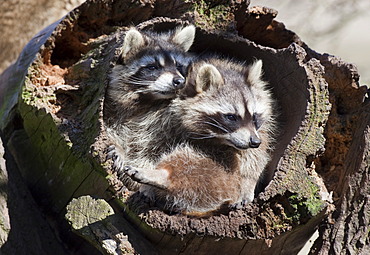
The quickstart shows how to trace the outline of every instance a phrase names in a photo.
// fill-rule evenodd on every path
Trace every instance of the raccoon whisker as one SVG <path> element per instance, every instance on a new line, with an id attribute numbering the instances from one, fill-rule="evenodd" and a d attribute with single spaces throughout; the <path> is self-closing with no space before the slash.
<path id="1" fill-rule="evenodd" d="M 156 90 L 152 88 L 144 88 L 141 90 L 137 92 L 141 92 L 143 93 L 148 92 L 154 94 L 156 93 L 161 94 L 167 94 L 176 93 L 173 90 L 169 89 L 167 90 L 159 88 Z"/>
<path id="2" fill-rule="evenodd" d="M 150 89 L 142 88 L 144 89 L 138 90 L 137 89 L 137 93 L 145 93 L 147 92 L 151 93 L 155 93 L 156 92 Z"/>
<path id="3" fill-rule="evenodd" d="M 148 81 L 135 81 L 127 80 L 125 81 L 124 82 L 124 83 L 134 85 L 139 85 L 148 86 L 152 83 Z"/>
<path id="4" fill-rule="evenodd" d="M 209 116 L 207 116 L 209 119 L 216 123 L 218 127 L 221 127 L 219 128 L 225 132 L 228 132 L 227 128 L 225 127 L 215 119 Z"/>
<path id="5" fill-rule="evenodd" d="M 188 138 L 195 139 L 207 139 L 214 138 L 214 135 L 210 135 L 193 132 L 190 132 L 191 135 L 195 135 L 196 136 L 191 136 Z"/>
<path id="6" fill-rule="evenodd" d="M 121 80 L 126 83 L 131 83 L 136 84 L 134 83 L 141 84 L 147 84 L 154 83 L 154 81 L 150 81 L 143 79 L 132 77 L 126 77 L 128 78 Z"/>
<path id="7" fill-rule="evenodd" d="M 171 88 L 172 86 L 172 84 L 171 84 L 167 82 L 167 83 L 162 81 L 158 81 L 158 79 L 155 83 L 160 86 L 165 87 L 169 87 L 169 84 Z"/>
<path id="8" fill-rule="evenodd" d="M 133 87 L 137 87 L 141 86 L 142 87 L 146 87 L 151 86 L 147 83 L 132 83 L 126 82 L 126 84 L 131 85 Z"/>
<path id="9" fill-rule="evenodd" d="M 228 132 L 229 132 L 227 129 L 221 126 L 214 123 L 208 122 L 206 121 L 203 123 L 208 124 L 217 128 L 227 133 Z"/>
<path id="10" fill-rule="evenodd" d="M 144 79 L 136 77 L 127 77 L 127 81 L 133 81 L 144 82 L 148 82 L 146 79 Z M 148 81 L 150 82 L 152 81 Z"/>
<path id="11" fill-rule="evenodd" d="M 190 139 L 199 140 L 205 139 L 209 139 L 214 138 L 214 136 L 202 137 L 195 137 L 189 136 Z"/>

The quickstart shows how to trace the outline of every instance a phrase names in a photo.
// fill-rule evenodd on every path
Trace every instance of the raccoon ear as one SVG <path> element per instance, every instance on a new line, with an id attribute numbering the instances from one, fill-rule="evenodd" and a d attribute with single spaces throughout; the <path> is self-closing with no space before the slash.
<path id="1" fill-rule="evenodd" d="M 223 80 L 222 76 L 215 66 L 214 66 L 210 64 L 205 64 L 200 67 L 196 79 L 196 90 L 198 93 L 202 93 L 202 92 L 212 88 L 218 88 L 223 84 Z"/>
<path id="2" fill-rule="evenodd" d="M 263 74 L 262 65 L 263 65 L 262 60 L 258 60 L 248 67 L 247 74 L 247 80 L 251 85 L 252 86 L 264 86 L 265 83 L 261 80 L 262 74 Z"/>
<path id="3" fill-rule="evenodd" d="M 177 29 L 172 39 L 172 42 L 178 45 L 186 51 L 188 51 L 191 46 L 193 43 L 195 36 L 195 32 L 196 30 L 194 25 L 190 25 L 183 28 Z"/>
<path id="4" fill-rule="evenodd" d="M 143 35 L 137 30 L 133 28 L 129 30 L 126 33 L 123 44 L 122 48 L 121 56 L 119 56 L 123 59 L 125 59 L 129 54 L 133 54 L 140 50 L 145 44 L 145 40 Z"/>

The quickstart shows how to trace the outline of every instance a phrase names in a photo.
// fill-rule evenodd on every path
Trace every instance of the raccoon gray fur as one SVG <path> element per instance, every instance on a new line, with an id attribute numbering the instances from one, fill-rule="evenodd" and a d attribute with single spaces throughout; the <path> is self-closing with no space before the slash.
<path id="1" fill-rule="evenodd" d="M 146 184 L 139 189 L 153 199 L 165 200 L 166 204 L 165 208 L 191 215 L 201 216 L 218 210 L 225 205 L 239 205 L 253 200 L 255 187 L 262 173 L 270 158 L 269 151 L 272 140 L 272 133 L 274 125 L 272 109 L 273 100 L 270 93 L 266 88 L 266 83 L 261 80 L 262 72 L 262 61 L 258 61 L 247 67 L 230 60 L 222 60 L 214 57 L 194 63 L 190 69 L 186 86 L 178 97 L 172 100 L 168 106 L 154 112 L 138 122 L 128 125 L 131 134 L 137 134 L 126 145 L 127 161 L 121 161 L 116 166 L 120 171 L 124 172 L 134 180 Z"/>
<path id="2" fill-rule="evenodd" d="M 132 28 L 126 32 L 123 44 L 119 58 L 109 77 L 109 84 L 106 91 L 105 108 L 104 115 L 108 126 L 116 126 L 125 122 L 130 118 L 145 113 L 157 105 L 167 104 L 168 100 L 175 97 L 178 90 L 184 87 L 187 69 L 192 60 L 192 56 L 187 53 L 194 40 L 195 34 L 195 27 L 190 25 L 167 33 L 141 32 L 134 28 Z"/>

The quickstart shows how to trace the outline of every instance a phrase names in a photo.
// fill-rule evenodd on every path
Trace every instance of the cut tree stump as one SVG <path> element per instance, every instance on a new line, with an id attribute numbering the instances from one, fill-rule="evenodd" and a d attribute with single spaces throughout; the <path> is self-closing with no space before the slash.
<path id="1" fill-rule="evenodd" d="M 369 136 L 370 113 L 369 100 L 365 97 L 367 88 L 359 85 L 356 67 L 328 54 L 320 54 L 312 50 L 291 31 L 275 20 L 277 12 L 265 7 L 248 7 L 250 1 L 184 1 L 154 0 L 148 1 L 102 0 L 88 1 L 70 13 L 62 20 L 46 28 L 30 41 L 14 65 L 0 76 L 0 129 L 7 149 L 13 155 L 32 194 L 44 210 L 63 224 L 65 215 L 75 232 L 89 241 L 104 254 L 138 253 L 143 254 L 295 254 L 300 250 L 315 231 L 319 228 L 319 237 L 310 251 L 315 254 L 369 254 L 370 182 Z M 197 26 L 195 42 L 190 51 L 195 53 L 214 52 L 250 63 L 256 58 L 264 61 L 264 79 L 268 81 L 278 104 L 279 133 L 271 162 L 266 172 L 261 191 L 253 202 L 238 210 L 205 218 L 193 218 L 181 215 L 170 215 L 146 204 L 140 195 L 120 192 L 122 185 L 112 173 L 112 162 L 106 160 L 106 148 L 111 143 L 105 131 L 103 109 L 107 75 L 115 62 L 127 28 L 132 25 L 156 31 L 165 31 L 190 22 Z M 106 204 L 91 197 L 103 199 L 111 205 Z M 95 210 L 104 204 L 105 210 Z"/>

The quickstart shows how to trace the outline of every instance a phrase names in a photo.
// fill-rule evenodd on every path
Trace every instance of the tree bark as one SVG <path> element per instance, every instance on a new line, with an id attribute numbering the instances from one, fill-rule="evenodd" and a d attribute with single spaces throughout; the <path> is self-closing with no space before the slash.
<path id="1" fill-rule="evenodd" d="M 369 119 L 369 102 L 364 100 L 366 88 L 359 86 L 356 68 L 334 56 L 316 53 L 281 23 L 275 21 L 276 11 L 263 7 L 248 8 L 249 1 L 171 1 L 167 0 L 135 1 L 102 0 L 86 2 L 59 22 L 48 27 L 31 41 L 20 56 L 17 62 L 0 77 L 0 107 L 2 135 L 36 201 L 61 223 L 65 214 L 73 229 L 105 254 L 117 254 L 138 252 L 142 254 L 296 254 L 318 227 L 320 235 L 311 252 L 317 254 L 366 253 L 369 248 Z M 123 187 L 112 172 L 111 160 L 106 161 L 106 148 L 110 143 L 104 128 L 103 106 L 107 75 L 117 56 L 116 50 L 122 44 L 125 28 L 133 24 L 145 29 L 160 31 L 171 29 L 188 21 L 197 25 L 196 39 L 191 49 L 193 53 L 215 52 L 248 62 L 256 58 L 264 61 L 264 79 L 268 81 L 278 104 L 279 131 L 276 147 L 263 184 L 263 188 L 255 200 L 244 208 L 208 218 L 192 218 L 181 215 L 169 215 L 146 204 L 139 195 L 118 192 Z M 110 205 L 85 195 L 104 198 Z"/>

